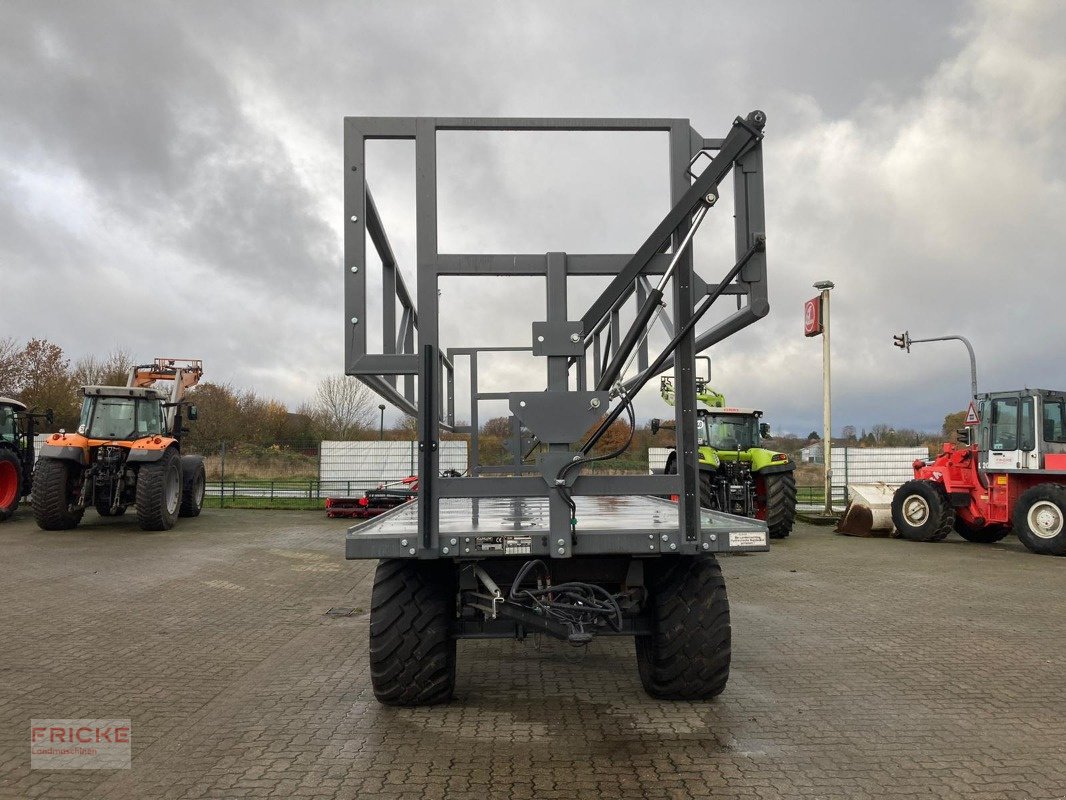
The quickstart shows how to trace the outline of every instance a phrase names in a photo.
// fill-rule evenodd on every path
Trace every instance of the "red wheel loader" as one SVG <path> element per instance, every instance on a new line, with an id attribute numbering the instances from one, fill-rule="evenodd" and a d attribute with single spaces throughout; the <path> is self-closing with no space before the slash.
<path id="1" fill-rule="evenodd" d="M 997 542 L 1013 531 L 1030 551 L 1041 554 L 1066 555 L 1066 392 L 1035 389 L 1017 391 L 980 394 L 975 398 L 979 413 L 975 441 L 967 446 L 944 444 L 941 453 L 932 461 L 917 460 L 914 464 L 915 478 L 898 488 L 892 497 L 892 520 L 901 537 L 917 541 L 938 541 L 944 539 L 953 529 L 970 542 Z"/>

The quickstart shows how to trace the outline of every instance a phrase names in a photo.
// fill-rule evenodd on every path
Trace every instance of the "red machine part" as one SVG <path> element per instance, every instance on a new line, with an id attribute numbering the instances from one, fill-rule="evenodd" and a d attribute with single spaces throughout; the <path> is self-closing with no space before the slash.
<path id="1" fill-rule="evenodd" d="M 326 512 L 328 517 L 333 518 L 341 517 L 345 518 L 366 519 L 372 518 L 413 500 L 417 497 L 418 481 L 417 476 L 409 476 L 399 482 L 404 488 L 390 488 L 389 484 L 382 483 L 375 489 L 368 490 L 362 497 L 331 497 L 326 499 Z"/>
<path id="2" fill-rule="evenodd" d="M 932 481 L 943 486 L 958 516 L 971 525 L 1011 524 L 1011 513 L 1020 495 L 1033 486 L 1048 482 L 1046 475 L 1018 472 L 999 473 L 986 470 L 984 474 L 978 469 L 977 446 L 960 447 L 947 442 L 933 462 L 919 460 L 914 463 L 915 479 Z"/>

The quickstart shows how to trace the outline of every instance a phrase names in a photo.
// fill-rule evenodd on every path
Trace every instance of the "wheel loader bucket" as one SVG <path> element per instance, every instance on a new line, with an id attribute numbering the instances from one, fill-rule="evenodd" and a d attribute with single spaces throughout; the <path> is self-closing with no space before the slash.
<path id="1" fill-rule="evenodd" d="M 839 533 L 856 536 L 890 536 L 894 530 L 891 512 L 891 503 L 896 487 L 883 483 L 874 484 L 849 484 L 848 489 L 850 500 L 835 530 Z"/>

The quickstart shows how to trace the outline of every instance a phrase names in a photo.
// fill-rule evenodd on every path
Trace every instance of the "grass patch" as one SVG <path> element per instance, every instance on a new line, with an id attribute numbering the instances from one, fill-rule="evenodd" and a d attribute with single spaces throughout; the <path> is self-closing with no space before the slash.
<path id="1" fill-rule="evenodd" d="M 239 495 L 235 497 L 228 496 L 224 499 L 217 497 L 205 497 L 204 508 L 279 510 L 325 510 L 325 499 L 309 498 L 275 497 L 277 498 Z"/>

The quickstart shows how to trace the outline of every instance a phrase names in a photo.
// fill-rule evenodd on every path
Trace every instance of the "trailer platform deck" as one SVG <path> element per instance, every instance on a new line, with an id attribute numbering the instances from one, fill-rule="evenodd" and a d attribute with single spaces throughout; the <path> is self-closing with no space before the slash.
<path id="1" fill-rule="evenodd" d="M 510 555 L 557 556 L 556 544 L 550 540 L 547 497 L 501 497 L 497 498 L 445 498 L 440 501 L 437 551 L 420 548 L 417 504 L 407 504 L 349 529 L 346 539 L 346 559 L 371 558 L 411 558 L 420 552 L 431 557 L 478 558 Z M 680 526 L 677 503 L 648 495 L 576 497 L 577 524 L 569 554 L 581 555 L 743 552 L 768 550 L 767 524 L 758 520 L 702 509 L 699 539 L 686 541 Z"/>

